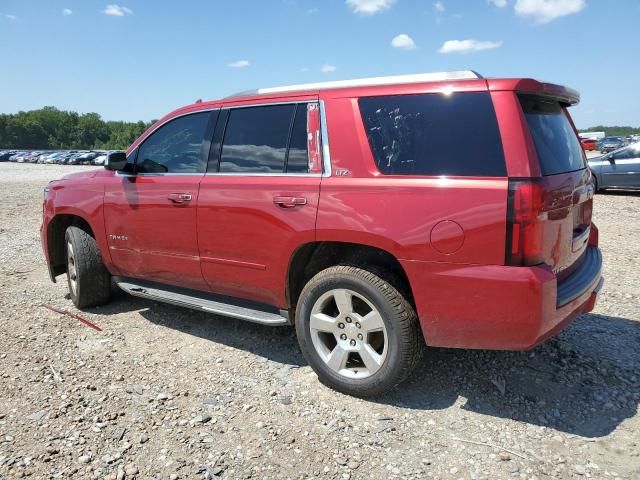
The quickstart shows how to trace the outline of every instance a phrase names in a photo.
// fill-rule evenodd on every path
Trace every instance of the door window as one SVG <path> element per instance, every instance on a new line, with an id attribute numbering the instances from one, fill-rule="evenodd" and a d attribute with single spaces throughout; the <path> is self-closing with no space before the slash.
<path id="1" fill-rule="evenodd" d="M 229 109 L 225 128 L 216 126 L 213 143 L 212 155 L 217 155 L 220 138 L 224 137 L 220 154 L 219 168 L 216 168 L 216 160 L 210 158 L 210 170 L 226 173 L 264 173 L 268 174 L 297 173 L 309 173 L 308 124 L 308 107 L 313 105 L 317 109 L 317 103 L 300 103 L 239 108 Z"/>
<path id="2" fill-rule="evenodd" d="M 292 115 L 295 109 L 295 104 L 231 109 L 223 144 L 219 171 L 225 173 L 280 173 L 284 172 L 288 138 L 291 125 Z"/>
<path id="3" fill-rule="evenodd" d="M 291 173 L 307 173 L 309 170 L 309 164 L 307 146 L 307 104 L 298 104 L 296 110 L 295 117 L 291 134 L 290 144 L 287 157 L 286 168 L 286 172 Z"/>
<path id="4" fill-rule="evenodd" d="M 137 173 L 204 173 L 206 166 L 202 151 L 203 142 L 208 121 L 210 117 L 210 112 L 200 112 L 177 118 L 161 126 L 145 140 L 138 150 L 137 161 Z"/>
<path id="5" fill-rule="evenodd" d="M 640 157 L 640 152 L 639 150 L 632 147 L 629 147 L 613 154 L 613 158 L 616 160 L 623 160 L 632 159 Z"/>

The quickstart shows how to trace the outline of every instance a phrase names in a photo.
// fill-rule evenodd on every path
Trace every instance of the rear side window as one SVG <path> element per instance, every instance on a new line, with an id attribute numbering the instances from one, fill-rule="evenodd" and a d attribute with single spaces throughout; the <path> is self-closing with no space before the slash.
<path id="1" fill-rule="evenodd" d="M 563 107 L 556 101 L 529 95 L 520 95 L 519 99 L 526 118 L 529 130 L 535 146 L 541 169 L 543 175 L 551 175 L 579 170 L 585 168 L 584 154 L 577 135 L 572 126 Z"/>
<path id="2" fill-rule="evenodd" d="M 284 173 L 287 145 L 292 119 L 295 109 L 295 104 L 231 109 L 222 148 L 221 162 L 219 171 L 229 173 Z"/>
<path id="3" fill-rule="evenodd" d="M 490 96 L 487 92 L 464 92 L 448 94 L 428 94 L 374 97 L 364 97 L 359 100 L 359 106 L 376 165 L 382 174 L 395 175 L 441 175 L 464 176 L 506 176 L 505 160 L 495 112 Z"/>
<path id="4" fill-rule="evenodd" d="M 309 168 L 308 152 L 307 145 L 307 104 L 299 104 L 297 107 L 291 134 L 291 139 L 288 152 L 286 166 L 286 171 L 290 173 L 307 173 Z"/>

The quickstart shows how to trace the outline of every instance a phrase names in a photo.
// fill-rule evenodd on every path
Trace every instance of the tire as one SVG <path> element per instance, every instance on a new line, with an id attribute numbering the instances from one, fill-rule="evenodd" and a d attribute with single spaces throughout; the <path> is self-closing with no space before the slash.
<path id="1" fill-rule="evenodd" d="M 65 248 L 67 267 L 67 280 L 71 298 L 75 306 L 80 309 L 105 304 L 110 300 L 111 286 L 110 275 L 103 263 L 97 244 L 94 238 L 84 230 L 76 226 L 69 226 L 65 233 Z"/>
<path id="2" fill-rule="evenodd" d="M 366 270 L 351 266 L 334 266 L 321 271 L 310 280 L 302 291 L 297 305 L 295 323 L 298 340 L 304 357 L 324 384 L 340 392 L 357 397 L 377 396 L 386 392 L 407 378 L 421 358 L 425 345 L 416 314 L 412 306 L 401 293 L 381 276 Z"/>

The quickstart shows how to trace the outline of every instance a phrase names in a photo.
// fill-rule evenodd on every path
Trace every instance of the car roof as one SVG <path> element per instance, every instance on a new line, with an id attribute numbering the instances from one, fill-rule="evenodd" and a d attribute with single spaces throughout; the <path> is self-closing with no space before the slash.
<path id="1" fill-rule="evenodd" d="M 172 111 L 158 120 L 127 149 L 127 154 L 157 128 L 173 118 L 183 115 L 229 106 L 258 104 L 272 101 L 283 102 L 309 101 L 320 96 L 324 98 L 336 98 L 399 94 L 417 94 L 430 92 L 485 91 L 516 91 L 520 93 L 529 93 L 551 97 L 558 100 L 565 106 L 579 104 L 580 96 L 578 92 L 570 88 L 529 78 L 486 78 L 472 70 L 456 70 L 458 71 L 424 73 L 321 82 L 270 87 L 239 92 L 216 100 L 206 101 L 200 100 Z"/>

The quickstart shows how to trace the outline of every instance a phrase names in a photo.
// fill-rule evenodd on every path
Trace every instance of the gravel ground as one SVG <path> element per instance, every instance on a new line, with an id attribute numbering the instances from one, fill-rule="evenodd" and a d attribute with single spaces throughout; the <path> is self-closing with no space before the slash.
<path id="1" fill-rule="evenodd" d="M 46 181 L 83 167 L 0 164 L 0 189 L 4 201 L 0 213 L 0 328 L 4 333 L 0 339 L 0 479 L 28 476 L 35 478 L 331 478 L 344 479 L 415 478 L 468 479 L 526 478 L 640 478 L 640 282 L 639 277 L 640 195 L 611 193 L 596 196 L 594 216 L 600 230 L 607 282 L 595 312 L 583 316 L 559 336 L 530 352 L 502 352 L 431 349 L 411 379 L 387 396 L 372 401 L 343 396 L 322 386 L 299 352 L 292 329 L 262 327 L 120 295 L 108 306 L 78 313 L 103 329 L 97 332 L 77 320 L 40 307 L 44 302 L 75 312 L 63 280 L 54 285 L 48 279 L 39 242 L 42 189 Z"/>

